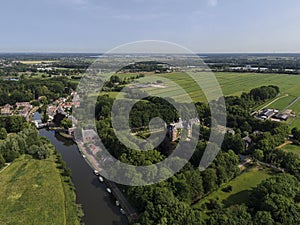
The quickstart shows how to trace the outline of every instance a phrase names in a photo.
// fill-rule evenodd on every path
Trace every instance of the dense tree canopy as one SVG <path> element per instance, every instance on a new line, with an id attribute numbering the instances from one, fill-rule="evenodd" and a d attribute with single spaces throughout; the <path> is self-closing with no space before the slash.
<path id="1" fill-rule="evenodd" d="M 10 81 L 0 80 L 0 106 L 7 104 L 13 105 L 17 102 L 28 102 L 32 100 L 36 99 L 41 96 L 45 96 L 49 99 L 56 99 L 62 96 L 67 96 L 71 89 L 75 89 L 77 85 L 70 80 L 66 78 L 61 78 L 57 78 L 45 79 L 25 79 L 18 81 Z"/>

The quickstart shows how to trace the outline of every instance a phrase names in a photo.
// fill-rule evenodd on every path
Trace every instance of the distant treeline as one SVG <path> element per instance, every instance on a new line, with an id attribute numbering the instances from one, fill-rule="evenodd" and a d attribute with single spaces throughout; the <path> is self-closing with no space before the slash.
<path id="1" fill-rule="evenodd" d="M 76 88 L 76 84 L 70 80 L 62 77 L 46 79 L 25 79 L 18 81 L 10 81 L 0 80 L 0 106 L 7 104 L 14 104 L 17 102 L 27 102 L 36 99 L 40 96 L 45 96 L 49 99 L 56 99 L 62 96 L 67 96 L 71 90 Z"/>

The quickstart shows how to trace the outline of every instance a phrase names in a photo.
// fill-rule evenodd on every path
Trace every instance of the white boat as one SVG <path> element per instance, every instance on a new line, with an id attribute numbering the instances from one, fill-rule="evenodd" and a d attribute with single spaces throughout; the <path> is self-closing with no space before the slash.
<path id="1" fill-rule="evenodd" d="M 121 208 L 120 207 L 120 211 L 124 216 L 126 214 L 125 210 Z"/>
<path id="2" fill-rule="evenodd" d="M 98 176 L 99 175 L 99 171 L 98 170 L 94 170 L 93 173 Z"/>
<path id="3" fill-rule="evenodd" d="M 119 201 L 117 201 L 115 202 L 116 206 L 120 206 L 120 205 Z"/>
<path id="4" fill-rule="evenodd" d="M 111 189 L 110 188 L 106 188 L 106 190 L 108 193 L 112 193 Z"/>
<path id="5" fill-rule="evenodd" d="M 98 178 L 100 182 L 103 182 L 104 180 L 100 175 Z"/>
<path id="6" fill-rule="evenodd" d="M 86 158 L 86 156 L 84 155 L 81 156 L 84 158 Z"/>

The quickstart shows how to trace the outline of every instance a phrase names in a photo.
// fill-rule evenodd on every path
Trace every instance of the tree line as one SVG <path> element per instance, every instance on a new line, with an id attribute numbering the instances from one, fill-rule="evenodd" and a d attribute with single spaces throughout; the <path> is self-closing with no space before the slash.
<path id="1" fill-rule="evenodd" d="M 49 157 L 51 152 L 52 145 L 44 137 L 40 137 L 36 128 L 32 127 L 29 125 L 24 125 L 24 128 L 18 133 L 13 133 L 7 136 L 4 140 L 0 142 L 0 167 L 3 167 L 7 163 L 13 162 L 18 157 L 23 154 L 27 154 L 32 156 L 37 159 L 45 159 Z"/>
<path id="2" fill-rule="evenodd" d="M 28 102 L 32 100 L 36 99 L 41 96 L 45 96 L 48 99 L 56 99 L 63 96 L 67 96 L 70 92 L 71 89 L 75 90 L 76 84 L 67 78 L 57 77 L 58 78 L 44 79 L 40 79 L 36 78 L 34 79 L 27 79 L 16 81 L 12 81 L 0 80 L 0 105 L 10 104 L 13 105 L 17 102 Z"/>

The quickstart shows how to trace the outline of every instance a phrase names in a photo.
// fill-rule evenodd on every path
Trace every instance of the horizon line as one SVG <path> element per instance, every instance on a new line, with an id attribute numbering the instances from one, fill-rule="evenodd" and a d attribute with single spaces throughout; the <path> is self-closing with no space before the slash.
<path id="1" fill-rule="evenodd" d="M 102 54 L 100 55 L 106 54 L 110 54 L 106 52 L 78 52 L 74 51 L 70 52 L 66 51 L 65 52 L 55 51 L 17 51 L 5 51 L 1 52 L 0 50 L 0 54 Z M 191 54 L 198 54 L 196 55 L 203 54 L 300 54 L 300 52 L 196 52 Z M 190 53 L 145 53 L 147 52 L 143 53 L 142 52 L 140 53 L 114 53 L 117 54 L 188 54 Z"/>

